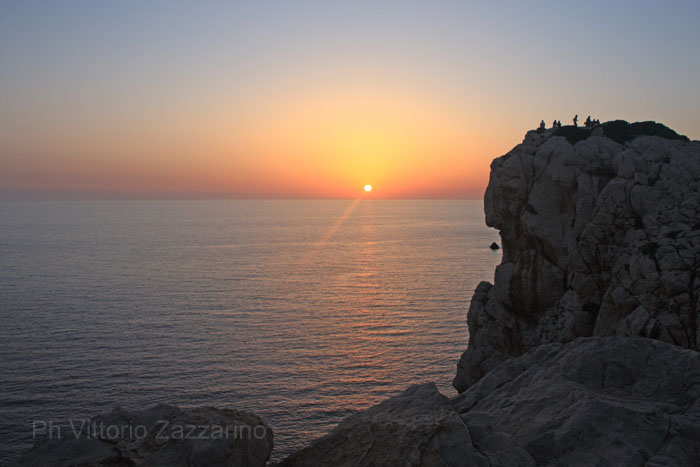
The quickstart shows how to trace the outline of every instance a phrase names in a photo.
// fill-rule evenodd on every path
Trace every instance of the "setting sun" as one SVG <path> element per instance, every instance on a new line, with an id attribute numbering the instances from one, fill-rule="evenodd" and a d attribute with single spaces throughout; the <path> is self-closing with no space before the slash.
<path id="1" fill-rule="evenodd" d="M 364 190 L 367 192 L 371 192 L 372 190 L 372 185 L 367 184 L 367 185 L 364 186 Z"/>

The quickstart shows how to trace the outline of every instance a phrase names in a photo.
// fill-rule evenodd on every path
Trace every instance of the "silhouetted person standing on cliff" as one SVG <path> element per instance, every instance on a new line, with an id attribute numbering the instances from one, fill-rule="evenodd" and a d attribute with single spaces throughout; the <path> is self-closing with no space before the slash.
<path id="1" fill-rule="evenodd" d="M 540 126 L 539 128 L 542 130 L 545 130 L 546 129 L 546 125 L 543 119 L 542 121 L 541 119 Z"/>
<path id="2" fill-rule="evenodd" d="M 578 125 L 578 116 L 577 113 L 573 119 L 573 123 L 576 128 Z"/>
<path id="3" fill-rule="evenodd" d="M 557 120 L 555 119 L 552 124 L 552 128 L 557 128 Z"/>

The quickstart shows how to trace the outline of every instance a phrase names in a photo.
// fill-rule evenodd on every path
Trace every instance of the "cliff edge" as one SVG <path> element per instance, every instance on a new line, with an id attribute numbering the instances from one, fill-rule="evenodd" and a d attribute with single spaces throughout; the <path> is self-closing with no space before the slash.
<path id="1" fill-rule="evenodd" d="M 494 284 L 482 282 L 475 291 L 468 314 L 469 344 L 459 363 L 454 385 L 461 393 L 506 359 L 519 356 L 538 345 L 569 342 L 580 336 L 633 336 L 646 337 L 697 350 L 700 344 L 700 142 L 691 141 L 660 124 L 648 122 L 630 124 L 618 120 L 592 128 L 569 127 L 528 132 L 522 144 L 493 161 L 485 201 L 486 224 L 501 231 L 503 258 L 496 270 Z"/>

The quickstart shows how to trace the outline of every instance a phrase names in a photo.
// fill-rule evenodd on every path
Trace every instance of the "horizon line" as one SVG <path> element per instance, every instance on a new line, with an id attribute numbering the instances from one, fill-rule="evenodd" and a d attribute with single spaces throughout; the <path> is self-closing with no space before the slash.
<path id="1" fill-rule="evenodd" d="M 51 198 L 47 197 L 37 197 L 33 198 L 25 197 L 7 198 L 0 196 L 0 202 L 84 202 L 107 201 L 314 201 L 347 200 L 349 201 L 359 199 L 356 197 L 102 197 L 66 197 L 62 198 L 58 197 Z M 483 201 L 483 197 L 478 198 L 472 197 L 362 197 L 361 199 L 371 201 Z"/>

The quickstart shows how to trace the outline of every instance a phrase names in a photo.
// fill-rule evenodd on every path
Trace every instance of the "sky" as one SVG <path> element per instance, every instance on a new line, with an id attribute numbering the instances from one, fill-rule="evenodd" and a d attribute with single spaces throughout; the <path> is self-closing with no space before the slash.
<path id="1" fill-rule="evenodd" d="M 694 1 L 422 1 L 234 1 L 221 2 L 113 1 L 0 1 L 0 199 L 185 198 L 356 198 L 369 183 L 376 198 L 483 198 L 491 161 L 514 147 L 540 120 L 570 122 L 574 114 L 607 120 L 658 120 L 692 139 L 700 139 L 700 27 L 700 2 Z"/>

